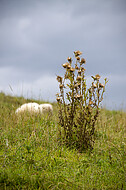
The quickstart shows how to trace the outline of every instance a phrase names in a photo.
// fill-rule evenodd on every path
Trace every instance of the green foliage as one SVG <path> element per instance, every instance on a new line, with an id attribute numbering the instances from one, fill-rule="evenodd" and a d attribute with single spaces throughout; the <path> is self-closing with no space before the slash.
<path id="1" fill-rule="evenodd" d="M 57 189 L 66 190 L 82 190 L 95 189 L 99 190 L 116 189 L 125 189 L 126 158 L 125 139 L 126 113 L 120 112 L 116 112 L 105 110 L 101 110 L 95 126 L 96 127 L 95 136 L 95 143 L 93 151 L 88 150 L 82 153 L 74 149 L 69 149 L 64 145 L 60 146 L 57 138 L 58 134 L 58 113 L 57 104 L 53 104 L 54 112 L 53 116 L 49 117 L 48 115 L 40 116 L 41 115 L 35 116 L 23 115 L 22 117 L 18 117 L 15 115 L 15 111 L 18 106 L 15 99 L 19 100 L 19 105 L 22 104 L 22 98 L 4 96 L 4 99 L 0 99 L 1 103 L 0 108 L 0 177 L 0 190 L 33 190 L 42 189 L 59 190 Z M 28 101 L 24 99 L 23 102 Z M 3 97 L 1 93 L 0 97 Z"/>
<path id="2" fill-rule="evenodd" d="M 80 55 L 83 53 L 79 51 L 74 51 L 76 61 L 73 67 L 72 64 L 72 58 L 68 56 L 68 62 L 63 64 L 63 66 L 65 69 L 64 79 L 60 76 L 57 76 L 57 81 L 58 79 L 60 92 L 61 93 L 57 94 L 57 100 L 59 108 L 59 123 L 62 128 L 63 126 L 63 131 L 62 129 L 60 133 L 66 145 L 75 147 L 81 151 L 88 148 L 92 148 L 94 143 L 95 124 L 97 120 L 97 118 L 99 114 L 99 106 L 101 102 L 103 99 L 103 95 L 105 91 L 105 86 L 107 82 L 107 79 L 105 79 L 105 84 L 101 84 L 100 81 L 100 77 L 98 74 L 94 76 L 92 76 L 93 81 L 90 87 L 91 88 L 87 88 L 85 76 L 85 69 L 83 66 L 86 62 L 85 58 L 80 58 Z"/>

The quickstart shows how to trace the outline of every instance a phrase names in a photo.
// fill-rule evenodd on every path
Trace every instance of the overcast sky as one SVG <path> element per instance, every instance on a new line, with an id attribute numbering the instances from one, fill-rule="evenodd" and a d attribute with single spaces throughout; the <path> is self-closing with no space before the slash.
<path id="1" fill-rule="evenodd" d="M 8 94 L 22 96 L 22 95 L 28 98 L 45 99 L 43 100 L 55 101 L 55 95 L 58 91 L 58 84 L 56 80 L 56 75 L 63 75 L 63 69 L 61 65 L 66 62 L 66 58 L 69 56 L 73 57 L 73 53 L 75 50 L 79 50 L 83 52 L 83 56 L 87 61 L 86 66 L 86 77 L 88 78 L 92 75 L 99 74 L 103 78 L 107 77 L 109 81 L 106 88 L 105 99 L 104 103 L 108 108 L 117 109 L 126 107 L 126 0 L 0 0 L 0 90 Z"/>

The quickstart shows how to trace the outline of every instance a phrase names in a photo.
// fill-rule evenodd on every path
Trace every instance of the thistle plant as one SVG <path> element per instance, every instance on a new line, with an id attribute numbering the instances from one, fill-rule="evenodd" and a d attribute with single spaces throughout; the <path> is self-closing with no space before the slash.
<path id="1" fill-rule="evenodd" d="M 89 148 L 93 148 L 94 142 L 95 124 L 97 120 L 99 113 L 100 103 L 101 103 L 103 99 L 103 95 L 105 91 L 105 88 L 107 81 L 106 77 L 104 80 L 104 84 L 100 83 L 100 77 L 97 73 L 95 76 L 92 76 L 92 83 L 89 88 L 87 87 L 86 83 L 85 74 L 85 70 L 86 70 L 84 66 L 86 62 L 85 58 L 81 58 L 81 56 L 82 52 L 78 51 L 74 51 L 75 59 L 75 63 L 73 66 L 73 61 L 71 57 L 67 57 L 67 62 L 62 65 L 65 70 L 65 72 L 64 77 L 58 76 L 57 75 L 57 80 L 59 83 L 59 91 L 61 92 L 56 94 L 56 99 L 58 104 L 59 112 L 58 111 L 59 125 L 62 127 L 60 131 L 60 134 L 63 139 L 63 140 L 67 146 L 73 146 L 82 151 L 83 150 Z"/>

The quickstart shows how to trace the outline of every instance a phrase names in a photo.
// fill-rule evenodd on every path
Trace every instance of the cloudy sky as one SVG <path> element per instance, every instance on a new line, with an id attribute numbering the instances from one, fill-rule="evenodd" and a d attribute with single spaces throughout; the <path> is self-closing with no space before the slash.
<path id="1" fill-rule="evenodd" d="M 69 56 L 73 57 L 73 53 L 75 50 L 79 50 L 83 52 L 83 56 L 87 61 L 86 66 L 86 77 L 90 80 L 91 75 L 99 74 L 103 78 L 107 77 L 109 80 L 106 89 L 104 104 L 106 107 L 114 109 L 122 108 L 126 107 L 126 0 L 20 0 L 0 0 L 0 90 L 8 94 L 22 96 L 28 98 L 45 99 L 43 100 L 55 101 L 55 95 L 58 91 L 58 84 L 56 80 L 56 75 L 63 75 L 63 69 L 61 65 L 66 62 L 66 58 Z"/>

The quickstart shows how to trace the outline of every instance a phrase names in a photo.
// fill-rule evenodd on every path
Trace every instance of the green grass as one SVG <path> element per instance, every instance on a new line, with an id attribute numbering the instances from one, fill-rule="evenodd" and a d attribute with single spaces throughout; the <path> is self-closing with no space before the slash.
<path id="1" fill-rule="evenodd" d="M 57 105 L 53 103 L 54 109 L 54 113 L 52 117 L 46 116 L 30 116 L 27 114 L 21 117 L 17 117 L 14 112 L 19 105 L 32 100 L 26 100 L 22 98 L 7 96 L 3 93 L 0 93 L 0 166 L 0 190 L 20 189 L 24 190 L 34 190 L 38 189 L 47 190 L 45 189 L 56 190 L 60 189 L 63 190 L 91 190 L 101 190 L 126 189 L 125 182 L 126 184 L 126 175 L 125 177 L 126 169 L 126 152 L 125 148 L 126 144 L 125 138 L 126 126 L 126 113 L 119 111 L 114 111 L 102 110 L 96 125 L 95 142 L 94 149 L 91 151 L 86 151 L 81 153 L 74 149 L 70 149 L 59 143 L 58 134 L 59 132 L 57 118 Z M 40 103 L 42 102 L 36 101 Z"/>

